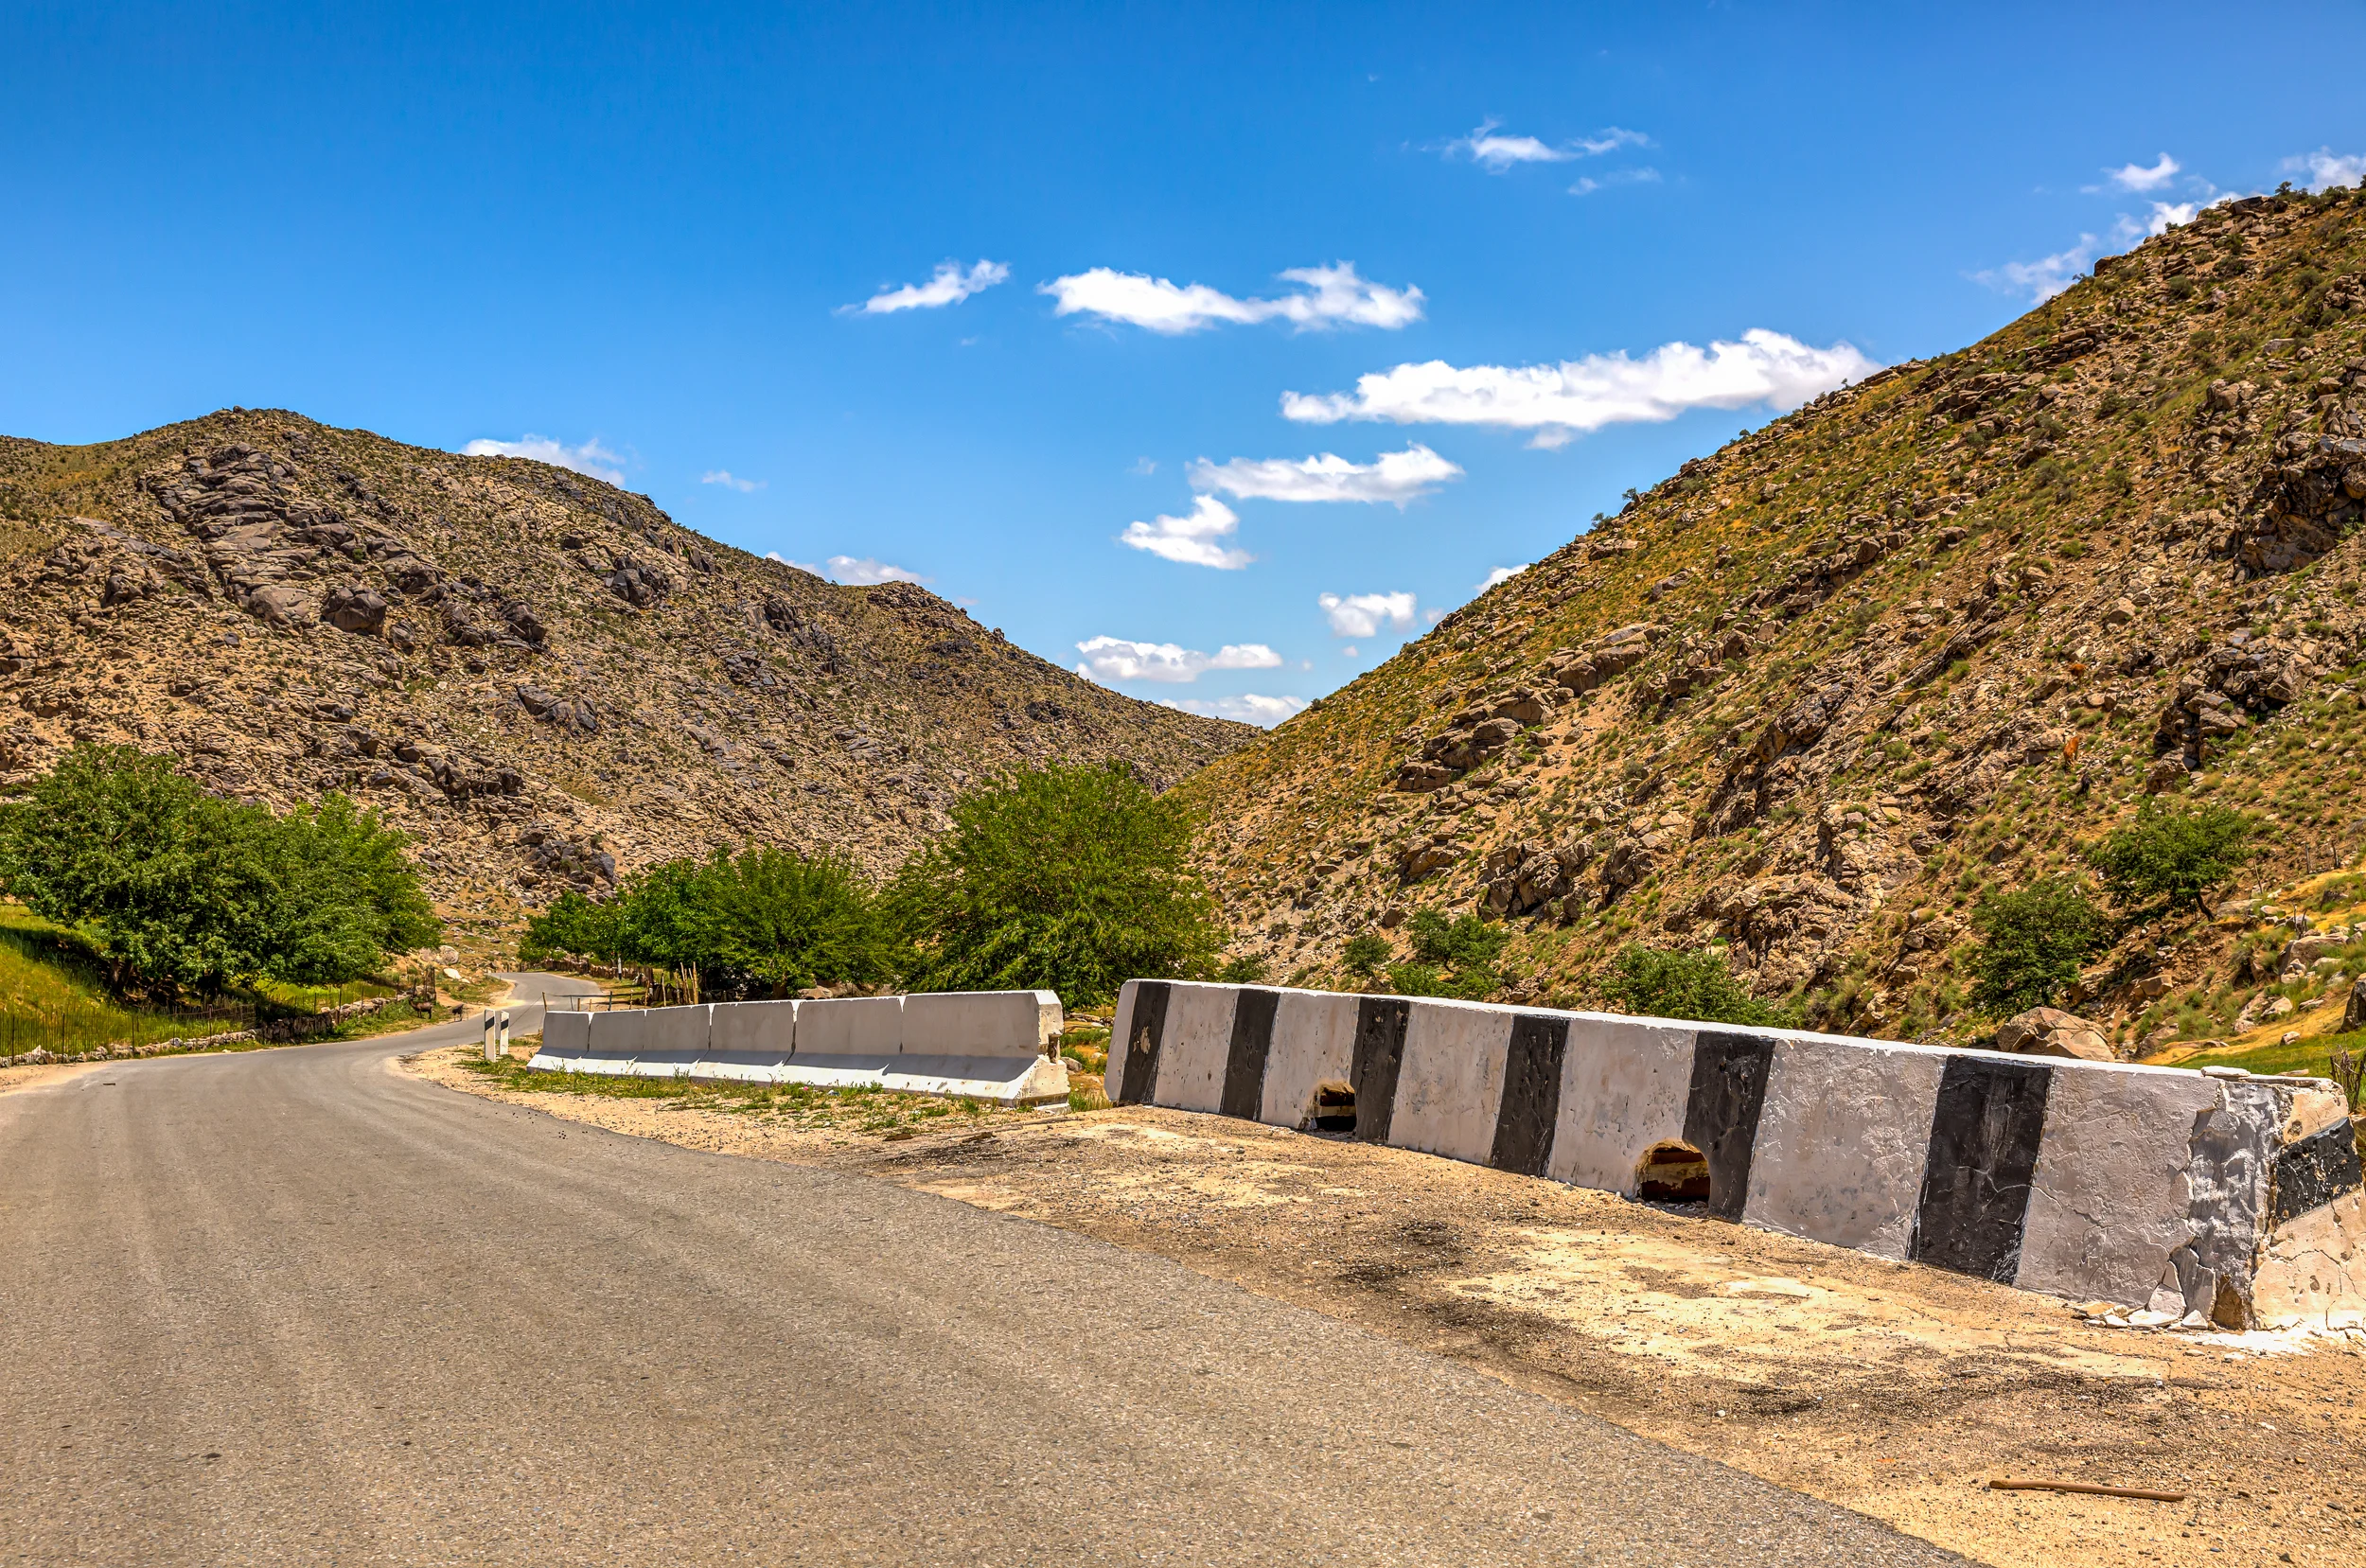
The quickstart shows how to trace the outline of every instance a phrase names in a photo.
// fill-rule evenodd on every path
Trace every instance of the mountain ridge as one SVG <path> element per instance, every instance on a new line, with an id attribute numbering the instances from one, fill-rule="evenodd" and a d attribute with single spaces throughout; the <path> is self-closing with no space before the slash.
<path id="1" fill-rule="evenodd" d="M 0 438 L 0 697 L 18 711 L 0 724 L 0 787 L 21 787 L 78 739 L 168 749 L 211 788 L 285 810 L 334 787 L 352 793 L 418 837 L 422 873 L 444 913 L 492 944 L 559 888 L 602 889 L 653 860 L 760 839 L 844 855 L 876 877 L 945 822 L 944 809 L 969 781 L 1012 766 L 1079 760 L 1121 761 L 1161 789 L 1253 732 L 1246 727 L 1125 698 L 1023 650 L 918 584 L 845 587 L 683 530 L 649 501 L 597 479 L 522 458 L 463 456 L 326 426 L 286 411 L 236 409 L 81 448 Z"/>
<path id="2" fill-rule="evenodd" d="M 1341 980 L 1345 940 L 1368 928 L 1394 934 L 1414 907 L 1477 911 L 1513 925 L 1506 995 L 1599 1005 L 1607 961 L 1626 943 L 1722 947 L 1758 995 L 1797 998 L 1819 1025 L 1949 1039 L 1980 1030 L 1964 1000 L 1969 915 L 1981 894 L 2081 868 L 2078 849 L 2152 793 L 2181 790 L 2251 808 L 2268 831 L 2246 891 L 2345 863 L 2357 847 L 2344 814 L 2358 802 L 2359 499 L 2366 496 L 2366 219 L 2357 191 L 2238 200 L 2096 265 L 2093 274 L 1964 351 L 1888 367 L 1691 462 L 1523 573 L 1483 593 L 1375 670 L 1186 782 L 1187 799 L 1233 803 L 1200 853 L 1239 935 L 1232 953 L 1282 974 Z M 2235 922 L 2130 938 L 2078 990 L 2123 1038 L 2231 1019 L 2255 935 Z"/>

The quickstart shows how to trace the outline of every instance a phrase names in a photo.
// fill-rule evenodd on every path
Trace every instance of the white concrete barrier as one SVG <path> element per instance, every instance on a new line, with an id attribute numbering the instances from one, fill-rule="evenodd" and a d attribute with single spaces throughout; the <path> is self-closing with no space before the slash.
<path id="1" fill-rule="evenodd" d="M 750 1082 L 782 1082 L 794 1047 L 796 1011 L 801 1004 L 791 999 L 714 1004 L 711 1016 L 708 1050 L 692 1066 L 690 1077 Z"/>
<path id="2" fill-rule="evenodd" d="M 589 1053 L 591 1014 L 583 1012 L 545 1011 L 541 1043 L 528 1064 L 530 1069 L 543 1071 L 575 1071 Z"/>
<path id="3" fill-rule="evenodd" d="M 644 1015 L 646 1034 L 630 1068 L 634 1076 L 666 1078 L 692 1076 L 692 1068 L 708 1050 L 712 1007 L 704 1003 L 646 1010 Z"/>
<path id="4" fill-rule="evenodd" d="M 647 1010 L 627 1010 L 592 1013 L 587 1052 L 573 1069 L 577 1071 L 630 1076 L 637 1057 L 650 1040 Z"/>
<path id="5" fill-rule="evenodd" d="M 1069 1092 L 1066 1065 L 1055 1053 L 1065 1015 L 1054 993 L 1029 991 L 717 1004 L 579 1014 L 583 1024 L 566 1026 L 566 1049 L 538 1055 L 532 1066 L 549 1069 L 803 1084 L 980 1099 L 1006 1104 L 1065 1103 Z"/>
<path id="6" fill-rule="evenodd" d="M 902 995 L 812 1000 L 800 1003 L 794 1051 L 787 1069 L 789 1081 L 832 1087 L 878 1086 L 903 1048 L 903 999 Z"/>
<path id="7" fill-rule="evenodd" d="M 1064 1023 L 1064 1012 L 1056 995 L 1047 991 L 912 994 L 903 997 L 901 1048 L 881 1079 L 881 1086 L 893 1091 L 985 1100 L 1007 1103 L 1065 1103 L 1068 1091 L 1066 1067 L 1056 1052 Z"/>
<path id="8" fill-rule="evenodd" d="M 1107 1068 L 1112 1100 L 1240 1116 L 1305 1130 L 1321 1115 L 1355 1137 L 1622 1193 L 1697 1197 L 1708 1214 L 1895 1259 L 1915 1260 L 2051 1294 L 2227 1325 L 2366 1327 L 2366 1186 L 2341 1094 L 2329 1082 L 1950 1050 L 1834 1035 L 1441 1001 L 1138 979 L 1121 991 Z"/>

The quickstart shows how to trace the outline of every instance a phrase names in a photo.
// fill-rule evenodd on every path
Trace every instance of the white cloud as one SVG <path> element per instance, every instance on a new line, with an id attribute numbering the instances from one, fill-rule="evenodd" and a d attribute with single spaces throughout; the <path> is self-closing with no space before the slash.
<path id="1" fill-rule="evenodd" d="M 2183 167 L 2166 152 L 2163 152 L 2156 163 L 2148 167 L 2132 163 L 2105 172 L 2111 183 L 2124 189 L 2136 192 L 2148 192 L 2163 188 Z"/>
<path id="2" fill-rule="evenodd" d="M 1657 169 L 1647 166 L 1638 168 L 1607 173 L 1598 179 L 1589 176 L 1580 178 L 1569 187 L 1569 195 L 1584 196 L 1611 186 L 1636 184 L 1658 184 L 1662 177 Z"/>
<path id="3" fill-rule="evenodd" d="M 1216 490 L 1243 499 L 1268 499 L 1298 502 L 1390 502 L 1402 508 L 1411 500 L 1426 495 L 1441 484 L 1463 477 L 1463 468 L 1417 442 L 1404 451 L 1383 453 L 1370 465 L 1357 465 L 1329 452 L 1300 460 L 1277 459 L 1265 460 L 1234 459 L 1219 467 L 1203 458 L 1189 466 L 1189 480 L 1194 490 Z"/>
<path id="4" fill-rule="evenodd" d="M 1334 636 L 1346 638 L 1367 638 L 1378 635 L 1385 624 L 1409 628 L 1416 616 L 1416 595 L 1408 590 L 1343 596 L 1327 592 L 1320 594 L 1317 601 Z"/>
<path id="5" fill-rule="evenodd" d="M 2312 193 L 2329 188 L 2353 186 L 2366 184 L 2366 155 L 2335 155 L 2327 146 L 2308 154 L 2285 159 L 2283 167 L 2286 171 L 2305 174 L 2304 185 Z"/>
<path id="6" fill-rule="evenodd" d="M 1239 521 L 1236 513 L 1210 495 L 1194 496 L 1192 512 L 1185 517 L 1158 516 L 1152 522 L 1131 521 L 1121 537 L 1121 542 L 1179 563 L 1202 565 L 1222 570 L 1236 570 L 1246 566 L 1254 557 L 1245 552 L 1222 546 L 1215 541 L 1233 533 Z"/>
<path id="7" fill-rule="evenodd" d="M 1179 710 L 1266 727 L 1280 723 L 1307 707 L 1306 700 L 1293 696 L 1268 696 L 1251 693 L 1212 699 L 1187 699 L 1169 701 L 1163 704 Z"/>
<path id="8" fill-rule="evenodd" d="M 555 466 L 621 485 L 625 477 L 619 466 L 625 459 L 601 446 L 596 436 L 574 448 L 546 437 L 528 432 L 513 443 L 481 438 L 469 441 L 462 449 L 464 455 L 519 457 Z"/>
<path id="9" fill-rule="evenodd" d="M 1599 155 L 1623 147 L 1649 145 L 1649 138 L 1642 133 L 1613 127 L 1594 135 L 1556 145 L 1547 144 L 1535 137 L 1497 134 L 1500 120 L 1489 119 L 1465 137 L 1445 144 L 1447 156 L 1463 155 L 1493 173 L 1502 173 L 1518 164 L 1565 162 L 1591 155 Z"/>
<path id="10" fill-rule="evenodd" d="M 1130 466 L 1127 471 L 1135 475 L 1147 477 L 1155 474 L 1158 467 L 1157 460 L 1145 456 L 1138 459 L 1134 464 Z"/>
<path id="11" fill-rule="evenodd" d="M 774 552 L 767 552 L 767 558 L 817 576 L 822 576 L 849 586 L 871 586 L 891 582 L 927 583 L 932 580 L 902 568 L 870 558 L 858 558 L 841 555 L 831 556 L 821 565 L 798 562 Z"/>
<path id="12" fill-rule="evenodd" d="M 1239 299 L 1200 284 L 1178 287 L 1167 279 L 1098 268 L 1043 284 L 1038 291 L 1055 297 L 1055 315 L 1087 313 L 1167 335 L 1180 335 L 1218 325 L 1283 320 L 1305 331 L 1347 325 L 1396 329 L 1421 318 L 1423 294 L 1414 286 L 1399 291 L 1360 278 L 1351 261 L 1333 266 L 1295 269 L 1279 273 L 1281 279 L 1305 286 L 1301 291 L 1271 299 Z"/>
<path id="13" fill-rule="evenodd" d="M 914 308 L 936 308 L 957 304 L 972 295 L 1008 280 L 1009 265 L 982 259 L 965 271 L 957 261 L 941 262 L 927 283 L 885 290 L 860 305 L 840 307 L 840 313 L 881 314 Z"/>
<path id="14" fill-rule="evenodd" d="M 1274 650 L 1263 644 L 1225 645 L 1213 655 L 1170 643 L 1153 643 L 1099 636 L 1075 645 L 1086 659 L 1076 667 L 1076 674 L 1102 681 L 1142 680 L 1170 683 L 1191 683 L 1206 671 L 1279 668 L 1283 661 Z"/>
<path id="15" fill-rule="evenodd" d="M 1577 434 L 1617 422 L 1662 422 L 1696 407 L 1732 409 L 1763 402 L 1784 412 L 1875 369 L 1875 363 L 1845 342 L 1819 349 L 1766 329 L 1751 329 L 1739 343 L 1712 342 L 1705 350 L 1681 341 L 1664 344 L 1636 360 L 1622 352 L 1544 365 L 1456 367 L 1441 361 L 1404 364 L 1359 378 L 1354 394 L 1314 396 L 1284 392 L 1281 412 L 1292 420 L 1325 424 L 1350 419 L 1482 425 L 1531 430 L 1537 447 L 1560 447 Z"/>
<path id="16" fill-rule="evenodd" d="M 745 493 L 750 493 L 764 488 L 768 482 L 748 480 L 736 477 L 725 469 L 710 470 L 701 476 L 699 483 L 703 484 L 719 484 Z"/>
<path id="17" fill-rule="evenodd" d="M 1974 280 L 2001 292 L 2026 292 L 2034 303 L 2040 303 L 2068 289 L 2092 264 L 2099 250 L 2095 235 L 2082 235 L 2077 244 L 2032 263 L 2013 263 L 1971 274 Z"/>
<path id="18" fill-rule="evenodd" d="M 1345 644 L 1338 651 L 1341 657 L 1352 660 L 1360 657 L 1360 649 L 1353 644 Z"/>
<path id="19" fill-rule="evenodd" d="M 1530 563 L 1522 563 L 1516 566 L 1493 568 L 1484 581 L 1474 588 L 1474 593 L 1482 593 L 1527 570 Z"/>

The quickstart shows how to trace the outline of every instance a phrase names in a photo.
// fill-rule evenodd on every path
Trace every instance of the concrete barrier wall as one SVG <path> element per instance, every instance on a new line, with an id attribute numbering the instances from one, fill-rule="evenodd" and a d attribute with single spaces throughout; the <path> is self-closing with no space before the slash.
<path id="1" fill-rule="evenodd" d="M 2066 1296 L 2229 1325 L 2366 1324 L 2366 1195 L 2344 1103 L 2330 1083 L 1934 1048 L 1812 1033 L 1454 1002 L 1166 981 L 1130 981 L 1120 995 L 1107 1070 L 1113 1098 L 1310 1128 L 1319 1095 L 1337 1110 L 1352 1093 L 1352 1136 L 1634 1196 L 1651 1170 L 1707 1172 L 1706 1213 L 1774 1230 Z"/>
<path id="2" fill-rule="evenodd" d="M 790 1084 L 970 1098 L 1022 1104 L 1066 1102 L 1069 1085 L 1055 1045 L 1065 1018 L 1055 994 L 1031 991 L 739 1003 L 546 1015 L 545 1049 L 530 1064 L 539 1069 Z"/>
<path id="3" fill-rule="evenodd" d="M 587 1013 L 545 1011 L 541 1043 L 528 1064 L 533 1070 L 556 1071 L 574 1070 L 589 1051 L 591 1014 Z"/>
<path id="4" fill-rule="evenodd" d="M 634 1059 L 631 1070 L 638 1077 L 687 1077 L 709 1049 L 711 1006 L 702 1004 L 647 1010 L 644 1013 L 646 1034 L 642 1048 Z"/>
<path id="5" fill-rule="evenodd" d="M 780 1000 L 714 1004 L 710 1015 L 710 1037 L 707 1050 L 692 1065 L 691 1077 L 754 1082 L 781 1082 L 794 1047 L 797 1000 Z"/>

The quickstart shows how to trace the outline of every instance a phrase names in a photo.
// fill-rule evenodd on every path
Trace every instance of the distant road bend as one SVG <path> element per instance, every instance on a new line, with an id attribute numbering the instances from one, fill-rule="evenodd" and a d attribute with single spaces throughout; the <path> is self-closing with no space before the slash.
<path id="1" fill-rule="evenodd" d="M 0 1099 L 0 1308 L 10 1333 L 0 1379 L 0 1562 L 31 1564 L 1378 1563 L 1630 1563 L 1669 1568 L 1960 1562 L 1937 1548 L 1337 1323 L 1081 1237 L 861 1177 L 699 1154 L 454 1093 L 389 1070 L 395 1055 L 478 1034 L 473 1020 L 371 1042 L 130 1063 Z M 580 989 L 561 977 L 525 976 L 520 997 Z"/>

